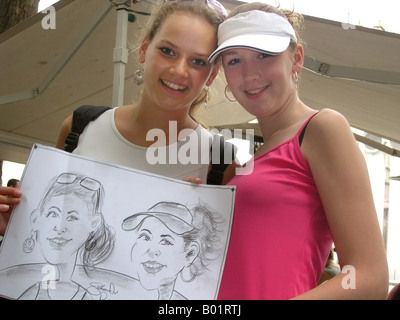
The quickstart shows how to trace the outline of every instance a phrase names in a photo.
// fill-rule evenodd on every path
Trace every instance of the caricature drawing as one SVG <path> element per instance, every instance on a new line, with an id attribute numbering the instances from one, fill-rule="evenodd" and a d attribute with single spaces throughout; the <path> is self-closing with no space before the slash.
<path id="1" fill-rule="evenodd" d="M 206 207 L 198 205 L 192 211 L 180 203 L 164 201 L 156 204 L 144 212 L 135 213 L 124 220 L 122 224 L 122 229 L 128 231 L 135 231 L 136 239 L 131 250 L 131 258 L 134 269 L 141 284 L 146 290 L 158 290 L 158 300 L 182 300 L 187 298 L 174 289 L 178 274 L 184 282 L 191 282 L 206 269 L 208 263 L 216 258 L 220 253 L 218 244 L 220 240 L 218 236 L 217 221 L 213 215 Z"/>
<path id="2" fill-rule="evenodd" d="M 229 186 L 194 185 L 179 179 L 168 178 L 116 165 L 106 164 L 50 147 L 35 144 L 32 149 L 21 180 L 22 201 L 14 209 L 0 249 L 0 297 L 23 300 L 90 300 L 110 300 L 213 299 L 217 297 L 227 251 L 233 215 L 235 189 Z"/>
<path id="3" fill-rule="evenodd" d="M 39 248 L 50 269 L 53 268 L 53 279 L 48 279 L 36 283 L 25 291 L 19 298 L 32 300 L 55 299 L 92 299 L 89 293 L 77 283 L 73 282 L 71 278 L 75 268 L 77 259 L 79 254 L 84 268 L 93 266 L 108 257 L 113 248 L 115 239 L 112 230 L 105 224 L 101 209 L 104 193 L 103 188 L 99 181 L 73 173 L 62 173 L 52 181 L 37 209 L 32 212 L 30 217 L 32 229 L 30 237 L 25 240 L 22 249 L 27 254 L 31 253 L 34 249 Z"/>

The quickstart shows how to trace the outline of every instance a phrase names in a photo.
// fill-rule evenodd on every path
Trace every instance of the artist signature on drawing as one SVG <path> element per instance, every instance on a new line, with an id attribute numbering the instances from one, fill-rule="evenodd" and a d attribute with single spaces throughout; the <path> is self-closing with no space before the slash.
<path id="1" fill-rule="evenodd" d="M 114 283 L 111 282 L 108 286 L 105 284 L 98 282 L 91 282 L 89 288 L 87 289 L 89 293 L 93 296 L 99 297 L 100 300 L 105 300 L 110 297 L 109 296 L 118 294 L 118 290 L 116 290 Z"/>

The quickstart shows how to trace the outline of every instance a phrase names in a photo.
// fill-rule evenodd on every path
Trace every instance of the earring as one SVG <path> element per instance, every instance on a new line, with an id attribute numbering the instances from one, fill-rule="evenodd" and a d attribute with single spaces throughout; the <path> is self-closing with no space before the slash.
<path id="1" fill-rule="evenodd" d="M 23 246 L 23 252 L 26 253 L 30 253 L 34 250 L 35 246 L 35 241 L 34 237 L 35 231 L 32 230 L 31 233 L 30 237 L 29 237 L 24 241 Z"/>
<path id="2" fill-rule="evenodd" d="M 134 79 L 135 84 L 139 86 L 140 85 L 144 82 L 144 73 L 143 68 L 139 68 L 141 69 L 136 70 L 133 75 L 133 81 Z"/>
<path id="3" fill-rule="evenodd" d="M 231 102 L 235 102 L 238 100 L 230 98 L 229 98 L 227 94 L 227 92 L 228 92 L 232 93 L 228 85 L 225 87 L 225 97 Z"/>
<path id="4" fill-rule="evenodd" d="M 204 103 L 204 108 L 206 108 L 208 103 L 209 93 L 209 87 L 206 87 L 206 93 Z"/>
<path id="5" fill-rule="evenodd" d="M 183 282 L 188 283 L 192 282 L 196 277 L 196 273 L 191 270 L 190 266 L 185 268 L 180 272 L 180 277 Z M 185 270 L 189 270 L 188 271 L 190 278 L 188 280 L 184 278 L 183 273 Z"/>
<path id="6" fill-rule="evenodd" d="M 293 74 L 293 79 L 296 85 L 297 88 L 298 86 L 298 80 L 299 82 L 298 74 L 299 73 L 295 72 Z"/>

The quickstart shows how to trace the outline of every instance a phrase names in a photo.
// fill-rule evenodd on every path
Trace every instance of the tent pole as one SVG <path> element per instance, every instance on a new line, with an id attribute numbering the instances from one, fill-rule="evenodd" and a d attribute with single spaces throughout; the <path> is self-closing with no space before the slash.
<path id="1" fill-rule="evenodd" d="M 118 107 L 123 105 L 124 91 L 125 69 L 128 59 L 127 39 L 128 17 L 128 9 L 131 4 L 131 0 L 114 0 L 113 2 L 117 7 L 117 17 L 116 40 L 113 56 L 114 70 L 113 86 L 112 107 Z"/>

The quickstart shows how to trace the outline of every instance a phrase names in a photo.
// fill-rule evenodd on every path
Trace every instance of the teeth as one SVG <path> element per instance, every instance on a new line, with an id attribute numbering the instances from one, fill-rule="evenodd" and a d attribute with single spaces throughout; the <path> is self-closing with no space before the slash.
<path id="1" fill-rule="evenodd" d="M 249 94 L 254 95 L 259 93 L 265 89 L 267 87 L 264 87 L 259 89 L 251 91 L 245 91 Z"/>
<path id="2" fill-rule="evenodd" d="M 157 263 L 149 263 L 147 262 L 142 264 L 147 268 L 152 269 L 160 269 L 158 268 L 162 267 L 162 265 Z"/>
<path id="3" fill-rule="evenodd" d="M 54 238 L 52 239 L 48 239 L 52 242 L 58 245 L 63 245 L 69 242 L 69 240 L 62 238 Z"/>
<path id="4" fill-rule="evenodd" d="M 186 89 L 186 87 L 181 85 L 176 84 L 165 80 L 162 80 L 162 83 L 168 87 L 174 90 L 177 90 L 182 91 Z"/>
<path id="5" fill-rule="evenodd" d="M 153 261 L 150 261 L 142 263 L 144 270 L 148 273 L 155 274 L 161 271 L 164 267 L 164 266 L 156 262 Z"/>

